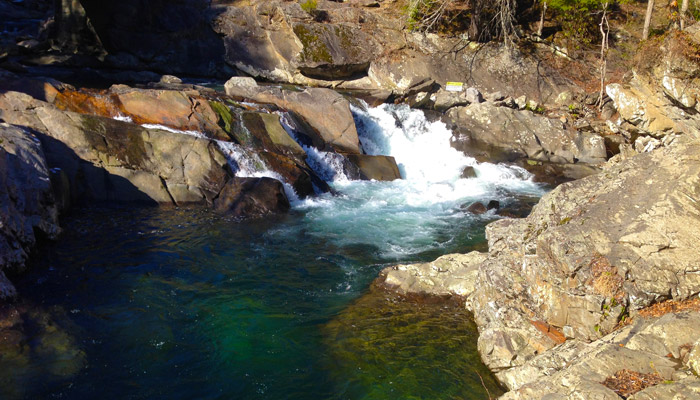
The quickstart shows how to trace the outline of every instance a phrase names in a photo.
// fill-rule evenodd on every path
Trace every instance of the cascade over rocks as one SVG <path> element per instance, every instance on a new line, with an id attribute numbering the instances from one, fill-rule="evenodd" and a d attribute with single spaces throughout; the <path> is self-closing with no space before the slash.
<path id="1" fill-rule="evenodd" d="M 314 146 L 322 150 L 332 150 L 360 155 L 360 146 L 349 103 L 343 96 L 332 90 L 321 88 L 308 88 L 301 92 L 274 87 L 258 86 L 249 80 L 243 80 L 234 77 L 225 84 L 226 94 L 233 97 L 261 103 L 269 103 L 293 112 L 302 118 L 305 123 L 311 128 L 307 133 L 311 138 Z"/>

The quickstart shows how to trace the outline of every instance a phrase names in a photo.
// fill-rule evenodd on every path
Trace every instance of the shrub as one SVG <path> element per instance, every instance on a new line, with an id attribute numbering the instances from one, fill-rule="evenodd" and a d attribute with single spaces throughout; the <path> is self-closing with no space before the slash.
<path id="1" fill-rule="evenodd" d="M 301 8 L 308 13 L 311 14 L 315 11 L 316 11 L 318 4 L 317 5 L 317 0 L 307 0 L 301 3 Z"/>

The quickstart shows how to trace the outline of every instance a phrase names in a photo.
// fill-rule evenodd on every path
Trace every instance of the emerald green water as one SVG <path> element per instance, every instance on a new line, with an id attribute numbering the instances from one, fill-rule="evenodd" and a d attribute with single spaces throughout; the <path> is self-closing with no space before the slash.
<path id="1" fill-rule="evenodd" d="M 384 251 L 381 237 L 375 245 L 335 239 L 346 231 L 341 225 L 325 226 L 318 207 L 293 211 L 292 215 L 258 222 L 234 222 L 200 209 L 124 208 L 96 208 L 77 210 L 66 222 L 64 235 L 56 242 L 18 286 L 31 308 L 45 310 L 50 332 L 28 338 L 21 363 L 0 357 L 0 393 L 9 398 L 250 399 L 482 399 L 487 398 L 479 373 L 493 396 L 499 390 L 475 353 L 476 332 L 465 311 L 450 306 L 400 302 L 381 292 L 367 290 L 381 268 L 400 259 L 427 260 L 447 252 L 469 250 L 483 241 L 483 225 L 494 217 L 476 219 L 468 214 L 448 212 L 425 226 L 437 230 L 427 240 L 433 248 L 404 256 Z M 46 354 L 35 350 L 47 346 L 54 350 Z"/>

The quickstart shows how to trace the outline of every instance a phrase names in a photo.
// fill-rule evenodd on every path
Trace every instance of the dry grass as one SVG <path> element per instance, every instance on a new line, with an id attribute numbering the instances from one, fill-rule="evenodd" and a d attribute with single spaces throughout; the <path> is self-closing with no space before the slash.
<path id="1" fill-rule="evenodd" d="M 605 379 L 606 380 L 601 383 L 612 390 L 620 396 L 625 399 L 634 394 L 648 387 L 656 385 L 662 382 L 662 379 L 658 373 L 646 374 L 634 371 L 624 369 L 618 371 L 612 376 Z"/>
<path id="2" fill-rule="evenodd" d="M 684 300 L 670 300 L 654 304 L 639 311 L 639 315 L 644 318 L 659 317 L 669 313 L 676 313 L 686 311 L 700 311 L 700 298 L 694 296 L 693 298 Z"/>
<path id="3" fill-rule="evenodd" d="M 590 264 L 590 267 L 593 278 L 591 284 L 595 292 L 608 298 L 613 298 L 620 302 L 622 302 L 624 298 L 624 293 L 622 289 L 622 285 L 624 280 L 617 272 L 617 268 L 611 265 L 607 258 L 599 254 L 598 256 L 594 257 Z"/>

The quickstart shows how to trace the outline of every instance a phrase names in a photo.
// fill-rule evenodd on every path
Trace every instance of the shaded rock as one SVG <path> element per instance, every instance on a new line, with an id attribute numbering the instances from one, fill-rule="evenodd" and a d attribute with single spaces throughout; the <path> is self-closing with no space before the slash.
<path id="1" fill-rule="evenodd" d="M 107 118 L 61 111 L 47 104 L 7 93 L 0 95 L 0 105 L 11 100 L 21 104 L 23 100 L 25 109 L 3 114 L 3 118 L 11 122 L 27 126 L 37 132 L 44 148 L 49 167 L 59 168 L 66 173 L 71 183 L 70 193 L 74 201 L 89 199 L 105 201 L 136 201 L 150 203 L 210 203 L 217 195 L 231 174 L 226 158 L 216 143 L 207 138 L 155 129 L 146 129 L 140 126 Z"/>
<path id="2" fill-rule="evenodd" d="M 262 177 L 264 178 L 233 178 L 228 181 L 214 202 L 214 208 L 220 212 L 239 217 L 258 217 L 270 214 L 275 214 L 286 213 L 290 207 L 289 201 L 285 193 L 282 183 L 272 178 Z"/>
<path id="3" fill-rule="evenodd" d="M 491 200 L 487 205 L 487 210 L 499 210 L 500 208 L 500 202 L 496 200 Z"/>
<path id="4" fill-rule="evenodd" d="M 488 211 L 486 206 L 482 205 L 484 204 L 480 202 L 475 202 L 466 207 L 466 211 L 476 215 L 480 215 L 485 213 Z"/>
<path id="5" fill-rule="evenodd" d="M 248 99 L 256 102 L 274 104 L 283 109 L 291 111 L 301 118 L 303 123 L 310 128 L 305 131 L 315 147 L 324 150 L 332 150 L 349 153 L 360 154 L 360 147 L 356 129 L 348 101 L 341 95 L 330 89 L 316 88 L 308 88 L 301 92 L 270 87 L 252 86 L 249 81 L 244 81 L 240 86 L 241 80 L 237 79 L 227 81 L 225 88 L 227 95 L 242 99 Z"/>
<path id="6" fill-rule="evenodd" d="M 4 123 L 0 123 L 0 233 L 0 301 L 17 294 L 15 289 L 5 276 L 3 270 L 22 270 L 36 243 L 38 234 L 50 238 L 55 238 L 60 231 L 58 224 L 58 214 L 49 177 L 49 171 L 42 147 L 36 136 L 24 129 Z"/>
<path id="7" fill-rule="evenodd" d="M 351 154 L 345 154 L 345 157 L 358 168 L 360 179 L 367 180 L 390 181 L 401 178 L 400 172 L 394 158 L 390 156 Z"/>
<path id="8" fill-rule="evenodd" d="M 381 273 L 378 280 L 383 286 L 402 294 L 425 294 L 439 296 L 466 296 L 472 293 L 475 289 L 476 280 L 479 264 L 486 259 L 486 254 L 475 252 L 465 254 L 452 254 L 443 256 L 430 263 L 399 265 L 385 268 Z"/>
<path id="9" fill-rule="evenodd" d="M 489 102 L 467 106 L 452 108 L 445 115 L 446 122 L 455 128 L 457 141 L 471 140 L 495 147 L 505 149 L 517 155 L 538 160 L 562 163 L 584 162 L 589 163 L 603 162 L 606 158 L 605 148 L 603 139 L 591 134 L 581 134 L 563 127 L 561 122 L 537 115 L 529 111 L 519 111 L 504 107 L 498 107 Z"/>

